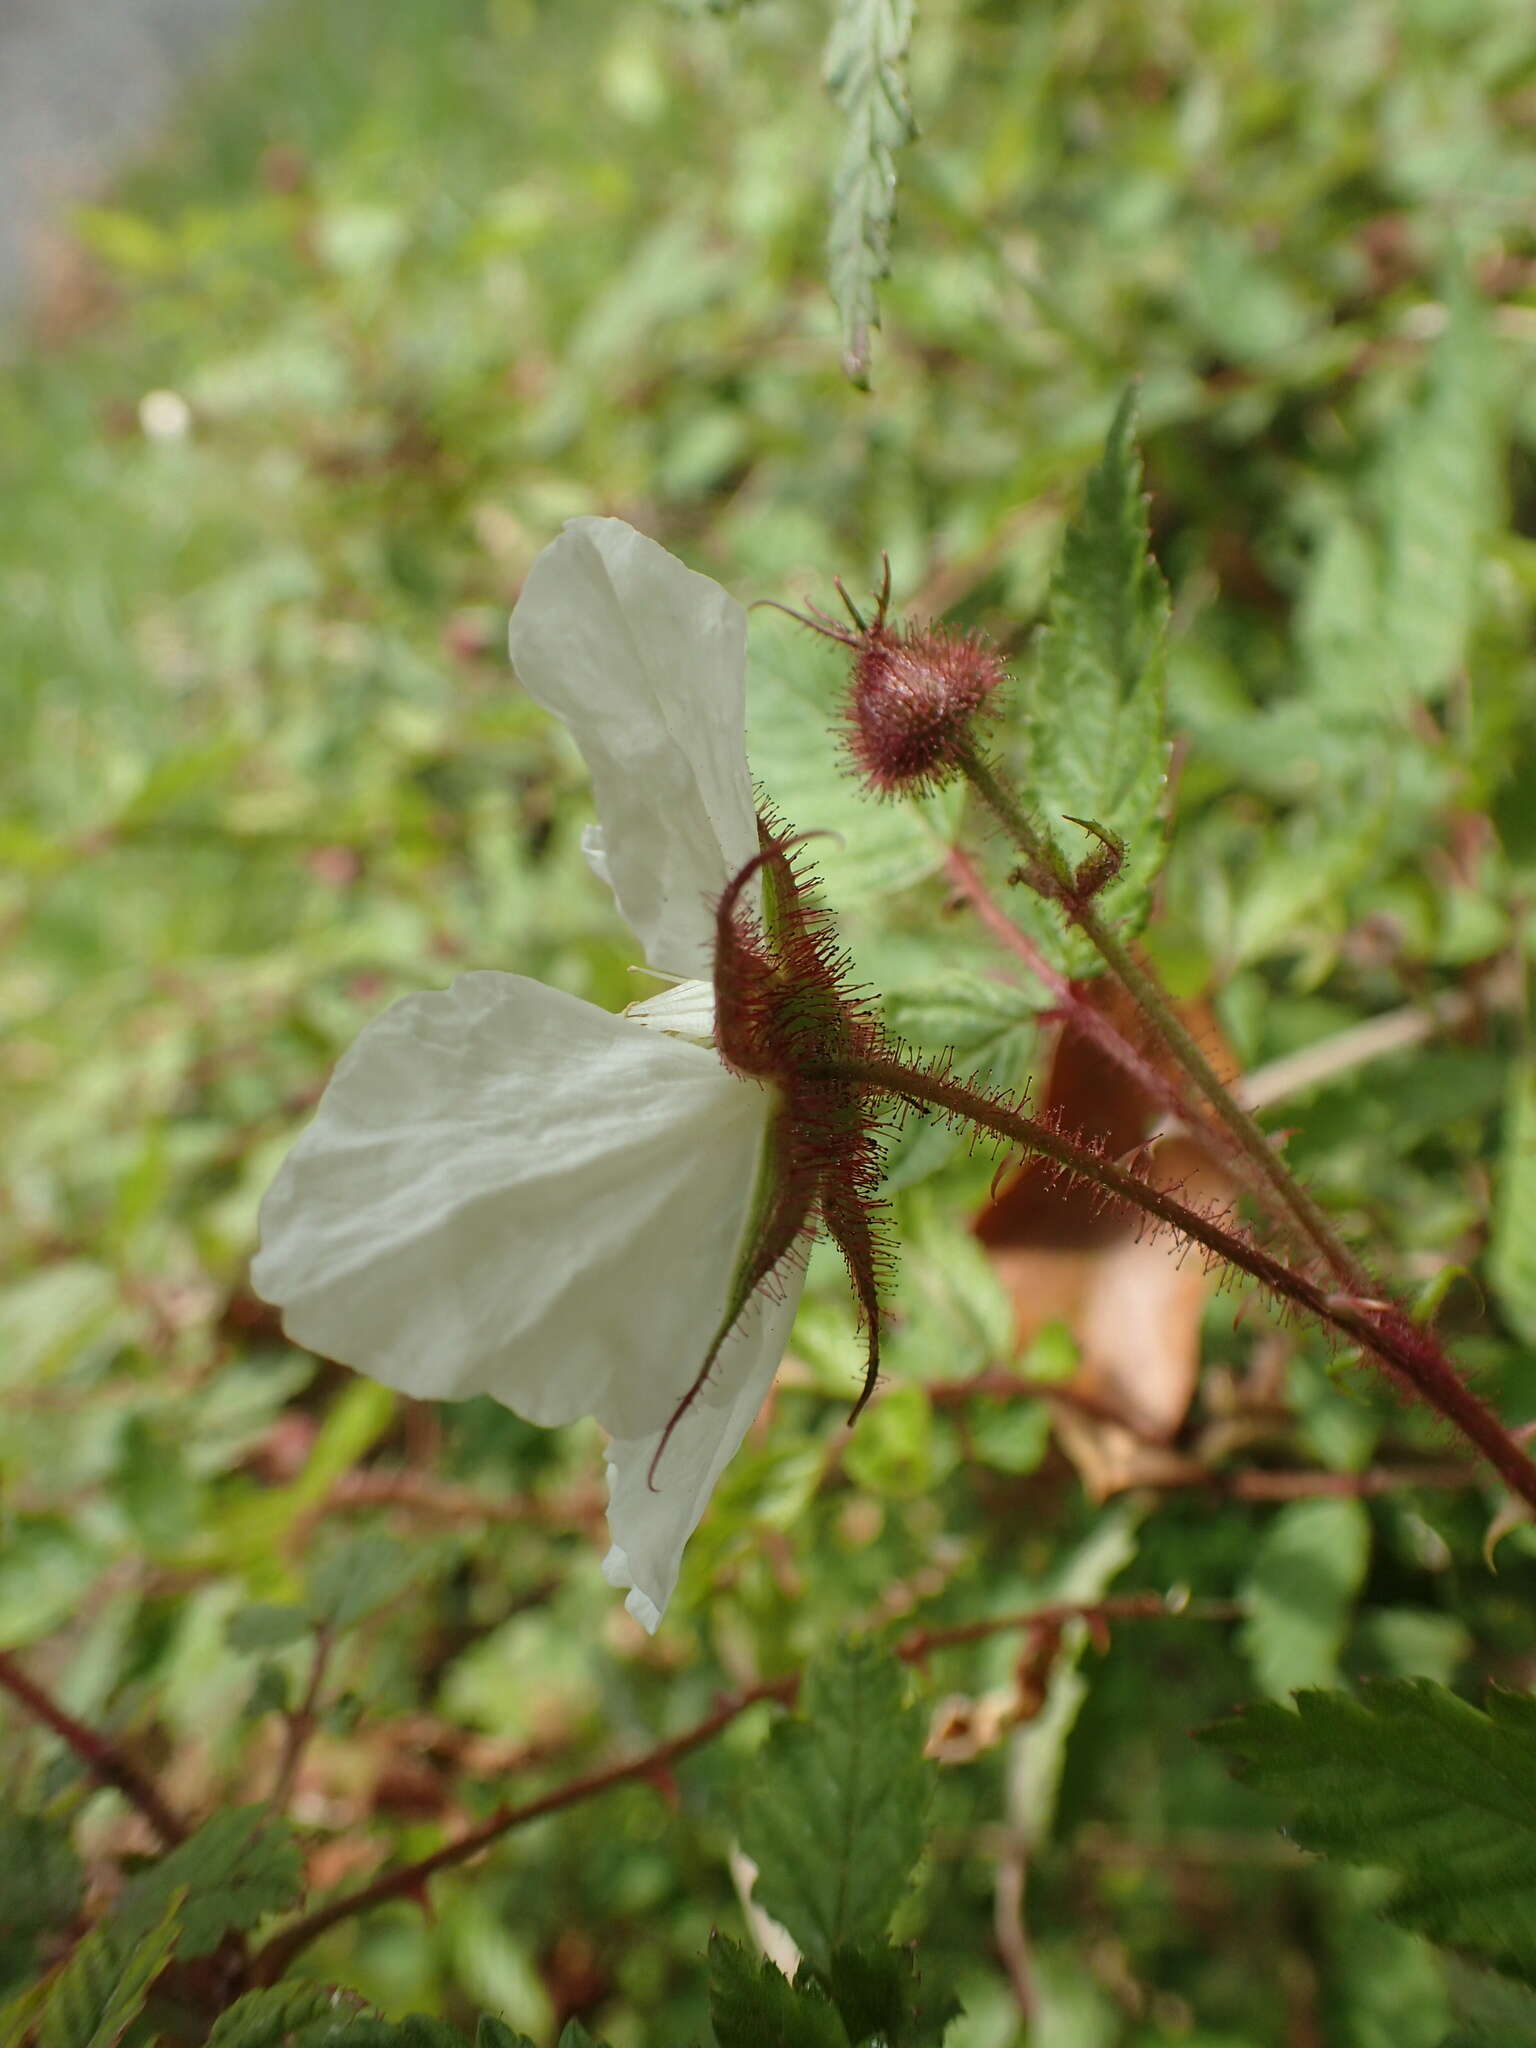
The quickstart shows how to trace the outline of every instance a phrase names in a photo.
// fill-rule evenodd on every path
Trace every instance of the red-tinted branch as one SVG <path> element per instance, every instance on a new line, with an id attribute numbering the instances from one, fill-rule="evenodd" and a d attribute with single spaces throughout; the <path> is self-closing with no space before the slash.
<path id="1" fill-rule="evenodd" d="M 1055 1603 L 973 1622 L 914 1632 L 897 1645 L 897 1655 L 905 1662 L 920 1663 L 936 1651 L 973 1644 L 1002 1632 L 1058 1630 L 1074 1620 L 1101 1627 L 1119 1621 L 1180 1618 L 1223 1623 L 1242 1619 L 1245 1610 L 1233 1602 L 1179 1602 L 1154 1591 L 1088 1602 Z"/>
<path id="2" fill-rule="evenodd" d="M 295 1958 L 330 1928 L 381 1904 L 419 1894 L 434 1875 L 473 1858 L 507 1833 L 626 1783 L 654 1777 L 691 1751 L 706 1744 L 754 1704 L 767 1699 L 792 1700 L 798 1685 L 798 1673 L 749 1688 L 725 1698 L 713 1713 L 687 1731 L 634 1757 L 578 1778 L 519 1806 L 501 1806 L 484 1822 L 432 1854 L 383 1875 L 373 1883 L 329 1903 L 272 1938 L 253 1961 L 251 1982 L 259 1985 L 277 1982 Z"/>
<path id="3" fill-rule="evenodd" d="M 481 1521 L 519 1525 L 546 1525 L 560 1530 L 603 1517 L 604 1493 L 599 1486 L 573 1488 L 563 1495 L 541 1498 L 530 1495 L 494 1495 L 463 1485 L 438 1480 L 409 1471 L 353 1471 L 339 1479 L 325 1498 L 324 1511 L 378 1507 L 396 1508 L 454 1522 Z"/>
<path id="4" fill-rule="evenodd" d="M 1318 1497 L 1369 1499 L 1420 1488 L 1452 1490 L 1474 1486 L 1487 1480 L 1481 1468 L 1470 1464 L 1428 1461 L 1417 1465 L 1369 1468 L 1356 1472 L 1251 1468 L 1228 1474 L 1211 1474 L 1208 1481 L 1235 1498 L 1256 1502 L 1285 1502 Z"/>
<path id="5" fill-rule="evenodd" d="M 271 1804 L 280 1811 L 286 1810 L 292 1795 L 305 1750 L 319 1725 L 319 1702 L 335 1641 L 329 1628 L 321 1627 L 316 1632 L 311 1657 L 310 1675 L 302 1701 L 288 1716 L 282 1753 L 271 1794 Z"/>
<path id="6" fill-rule="evenodd" d="M 924 1103 L 1042 1157 L 1154 1219 L 1252 1277 L 1278 1299 L 1306 1313 L 1371 1355 L 1401 1387 L 1420 1398 L 1477 1449 L 1519 1499 L 1536 1509 L 1536 1466 L 1509 1430 L 1470 1388 L 1433 1336 L 1395 1302 L 1328 1290 L 1281 1262 L 1218 1219 L 1193 1210 L 1142 1178 L 1012 1107 L 940 1072 L 893 1055 L 829 1063 L 828 1078 L 856 1082 L 903 1100 Z"/>
<path id="7" fill-rule="evenodd" d="M 797 1694 L 801 1674 L 793 1672 L 728 1695 L 713 1712 L 687 1730 L 633 1757 L 586 1774 L 520 1805 L 500 1807 L 481 1824 L 435 1852 L 399 1868 L 309 1914 L 272 1938 L 253 1960 L 250 1982 L 259 1986 L 277 1981 L 300 1953 L 331 1928 L 379 1905 L 420 1895 L 433 1875 L 468 1861 L 514 1830 L 597 1796 L 620 1785 L 655 1778 L 681 1758 L 710 1742 L 752 1706 L 770 1700 L 790 1705 Z M 1055 1604 L 966 1624 L 911 1634 L 898 1645 L 896 1655 L 907 1663 L 919 1662 L 931 1652 L 1012 1631 L 1058 1627 L 1077 1619 L 1103 1625 L 1117 1620 L 1180 1618 L 1230 1620 L 1240 1611 L 1223 1603 L 1178 1603 L 1150 1593 L 1090 1603 Z"/>
<path id="8" fill-rule="evenodd" d="M 65 1743 L 98 1782 L 113 1787 L 143 1814 L 168 1848 L 186 1840 L 188 1828 L 169 1808 L 154 1785 L 111 1742 L 71 1716 L 40 1685 L 21 1670 L 10 1653 L 0 1651 L 0 1686 Z"/>
<path id="9" fill-rule="evenodd" d="M 1146 1097 L 1224 1163 L 1231 1163 L 1233 1148 L 1226 1146 L 1193 1100 L 1116 1027 L 1112 1019 L 1082 993 L 1067 975 L 1061 972 L 996 902 L 975 864 L 960 847 L 952 847 L 945 858 L 946 873 L 960 895 L 973 907 L 985 929 L 1050 991 L 1058 1013 L 1132 1079 Z"/>
<path id="10" fill-rule="evenodd" d="M 1355 1296 L 1372 1293 L 1368 1277 L 1302 1184 L 1289 1172 L 1266 1137 L 1220 1078 L 1156 978 L 1101 915 L 1092 889 L 1082 889 L 1056 843 L 1040 829 L 972 746 L 960 763 L 970 784 L 1024 858 L 1022 874 L 1097 950 L 1110 972 L 1131 998 L 1158 1044 L 1204 1100 L 1233 1147 L 1247 1163 L 1250 1182 L 1263 1196 L 1277 1219 L 1313 1249 L 1338 1288 Z"/>

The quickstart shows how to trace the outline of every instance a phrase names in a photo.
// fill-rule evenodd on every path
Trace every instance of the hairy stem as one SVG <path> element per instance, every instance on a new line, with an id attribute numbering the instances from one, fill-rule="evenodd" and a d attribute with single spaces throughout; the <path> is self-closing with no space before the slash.
<path id="1" fill-rule="evenodd" d="M 59 1737 L 99 1783 L 113 1787 L 141 1812 L 168 1848 L 186 1840 L 187 1828 L 169 1808 L 154 1785 L 111 1742 L 70 1715 L 37 1682 L 21 1670 L 9 1652 L 0 1652 L 0 1687 L 18 1701 L 28 1713 Z"/>
<path id="2" fill-rule="evenodd" d="M 1536 1465 L 1491 1409 L 1472 1392 L 1433 1336 L 1395 1303 L 1355 1292 L 1330 1292 L 1278 1260 L 1216 1218 L 1201 1214 L 1129 1171 L 1032 1118 L 949 1077 L 891 1055 L 827 1063 L 826 1077 L 856 1084 L 908 1101 L 926 1104 L 1040 1156 L 1158 1221 L 1256 1280 L 1271 1293 L 1371 1354 L 1398 1384 L 1425 1402 L 1482 1454 L 1516 1496 L 1536 1510 Z"/>
<path id="3" fill-rule="evenodd" d="M 1056 968 L 996 902 L 971 858 L 957 846 L 946 854 L 945 870 L 959 893 L 971 904 L 986 929 L 1051 991 L 1059 1011 L 1112 1062 L 1121 1068 L 1149 1100 L 1159 1104 L 1166 1118 L 1193 1137 L 1223 1165 L 1230 1163 L 1231 1145 L 1224 1132 L 1214 1131 L 1206 1118 L 1196 1113 L 1174 1079 L 1143 1054 L 1091 1000 L 1086 999 L 1068 976 Z"/>
<path id="4" fill-rule="evenodd" d="M 970 751 L 962 764 L 966 777 L 1022 856 L 1049 879 L 1049 893 L 1069 921 L 1086 937 L 1133 1000 L 1157 1040 L 1207 1102 L 1238 1153 L 1251 1169 L 1269 1206 L 1319 1256 L 1337 1284 L 1349 1293 L 1368 1295 L 1372 1290 L 1368 1276 L 1342 1243 L 1319 1208 L 1283 1164 L 1269 1141 L 1221 1080 L 1157 981 L 1100 915 L 1092 897 L 1078 890 L 1067 862 L 1051 840 L 1038 829 L 980 755 Z"/>

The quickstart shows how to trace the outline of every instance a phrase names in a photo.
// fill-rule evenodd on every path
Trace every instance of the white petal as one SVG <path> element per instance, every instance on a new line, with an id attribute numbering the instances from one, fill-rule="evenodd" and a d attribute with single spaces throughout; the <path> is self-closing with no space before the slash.
<path id="1" fill-rule="evenodd" d="M 755 812 L 745 753 L 745 613 L 725 592 L 618 519 L 574 519 L 532 565 L 510 625 L 511 654 L 524 688 L 568 725 L 590 767 L 602 832 L 602 853 L 621 911 L 641 941 L 651 965 L 681 976 L 708 977 L 714 949 L 712 906 L 728 879 L 758 852 Z"/>
<path id="2" fill-rule="evenodd" d="M 531 1421 L 550 1426 L 592 1413 L 617 1435 L 661 1428 L 696 1374 L 720 1323 L 751 1207 L 773 1100 L 767 1090 L 729 1074 L 714 1053 L 513 975 L 465 974 L 446 992 L 407 997 L 370 1025 L 339 1065 L 316 1114 L 264 1200 L 253 1282 L 297 1341 L 419 1398 L 455 1399 L 488 1392 Z"/>
<path id="3" fill-rule="evenodd" d="M 662 1430 L 635 1440 L 617 1439 L 608 1445 L 609 1525 L 613 1543 L 602 1568 L 610 1585 L 630 1588 L 625 1607 L 650 1633 L 656 1630 L 676 1584 L 685 1543 L 700 1520 L 721 1472 L 739 1447 L 768 1394 L 778 1364 L 787 1345 L 803 1283 L 803 1267 L 791 1261 L 780 1270 L 772 1292 L 754 1298 L 722 1348 L 713 1390 L 729 1392 L 727 1401 L 696 1401 L 678 1424 L 657 1465 L 652 1486 L 651 1466 L 661 1442 Z"/>
<path id="4" fill-rule="evenodd" d="M 613 884 L 606 852 L 603 833 L 600 826 L 590 823 L 583 827 L 581 838 L 581 850 L 591 871 L 598 879 L 612 890 Z"/>
<path id="5" fill-rule="evenodd" d="M 624 1015 L 640 1025 L 704 1045 L 712 1045 L 715 1025 L 715 993 L 711 983 L 684 979 L 653 995 L 626 1006 Z"/>

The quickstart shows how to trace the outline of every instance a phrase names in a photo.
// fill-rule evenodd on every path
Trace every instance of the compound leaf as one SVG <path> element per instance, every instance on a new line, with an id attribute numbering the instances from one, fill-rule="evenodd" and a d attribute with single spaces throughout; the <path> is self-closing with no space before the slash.
<path id="1" fill-rule="evenodd" d="M 868 381 L 871 330 L 878 325 L 876 286 L 887 275 L 896 196 L 895 151 L 916 133 L 906 82 L 906 61 L 915 20 L 915 0 L 838 0 L 824 58 L 824 82 L 846 119 L 844 141 L 834 180 L 828 240 L 829 284 L 842 321 L 845 369 L 851 380 L 862 388 Z"/>
<path id="2" fill-rule="evenodd" d="M 904 1703 L 903 1671 L 888 1654 L 871 1644 L 840 1645 L 807 1668 L 797 1716 L 778 1723 L 760 1756 L 740 1827 L 743 1848 L 758 1866 L 756 1899 L 787 1929 L 813 1968 L 825 1970 L 838 1946 L 883 1938 L 925 1842 L 924 1823 L 933 1770 L 923 1757 L 924 1727 L 922 1713 Z"/>
<path id="3" fill-rule="evenodd" d="M 1162 808 L 1166 759 L 1163 723 L 1167 597 L 1161 576 L 1151 557 L 1134 430 L 1134 396 L 1128 393 L 1116 412 L 1101 461 L 1089 478 L 1082 508 L 1068 530 L 1050 592 L 1047 623 L 1022 694 L 1029 749 L 1025 781 L 1037 822 L 1074 866 L 1103 848 L 1101 839 L 1070 819 L 1088 819 L 1124 844 L 1124 866 L 1102 894 L 1103 907 L 1118 920 L 1140 923 L 1163 852 Z M 1083 941 L 1066 940 L 1068 963 L 1076 971 L 1089 962 Z"/>
<path id="4" fill-rule="evenodd" d="M 1483 1712 L 1429 1681 L 1405 1680 L 1373 1684 L 1360 1698 L 1341 1692 L 1301 1692 L 1294 1712 L 1273 1703 L 1256 1706 L 1207 1730 L 1203 1738 L 1226 1752 L 1242 1778 L 1285 1802 L 1288 1830 L 1305 1847 L 1349 1864 L 1384 1866 L 1402 1880 L 1388 1910 L 1399 1923 L 1484 1960 L 1529 1983 L 1536 1982 L 1536 1699 L 1493 1689 Z"/>
<path id="5" fill-rule="evenodd" d="M 167 1898 L 158 1918 L 131 1938 L 111 1922 L 99 1926 L 79 1943 L 53 1984 L 43 2011 L 37 2038 L 38 2048 L 114 2048 L 144 2007 L 153 1982 L 170 1959 L 177 1942 L 184 1891 L 176 1890 Z"/>
<path id="6" fill-rule="evenodd" d="M 768 1960 L 755 1961 L 742 1946 L 717 1935 L 710 1942 L 709 1965 L 711 2018 L 718 2048 L 850 2048 L 849 2037 L 838 2014 L 818 1985 L 792 1983 Z"/>
<path id="7" fill-rule="evenodd" d="M 886 2048 L 940 2048 L 949 2023 L 961 2010 L 954 2000 L 940 1993 L 923 1998 L 919 1969 L 911 1951 L 903 1948 L 845 1947 L 835 1951 L 827 1972 L 818 1974 L 842 2020 L 850 2041 L 858 2048 L 867 2043 Z"/>
<path id="8" fill-rule="evenodd" d="M 337 1992 L 325 1984 L 281 1983 L 245 1994 L 221 2014 L 207 2037 L 206 2048 L 281 2048 L 291 2042 L 307 2047 L 346 2018 L 348 1994 Z"/>
<path id="9" fill-rule="evenodd" d="M 114 1915 L 121 1928 L 132 1932 L 156 1919 L 169 1895 L 184 1888 L 187 1896 L 178 1946 L 183 1959 L 210 1953 L 227 1932 L 251 1929 L 264 1915 L 296 1905 L 303 1891 L 303 1863 L 292 1831 L 262 1806 L 247 1806 L 217 1814 L 187 1840 L 133 1880 L 124 1893 Z"/>

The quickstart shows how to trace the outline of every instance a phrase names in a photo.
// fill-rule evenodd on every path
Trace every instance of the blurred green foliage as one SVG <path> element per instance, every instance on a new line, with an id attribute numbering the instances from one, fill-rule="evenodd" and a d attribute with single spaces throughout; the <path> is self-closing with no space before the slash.
<path id="1" fill-rule="evenodd" d="M 895 1930 L 966 2007 L 950 2048 L 1005 2048 L 1021 2025 L 994 1937 L 1003 1849 L 1025 1842 L 1035 2048 L 1422 2043 L 1500 2025 L 1354 1874 L 1303 1864 L 1187 1729 L 1248 1697 L 1342 1674 L 1527 1685 L 1536 1545 L 1518 1528 L 1482 1563 L 1492 1496 L 1476 1484 L 1276 1508 L 1227 1481 L 1265 1464 L 1337 1478 L 1447 1446 L 1306 1337 L 1213 1298 L 1202 1394 L 1179 1442 L 1216 1480 L 1099 1504 L 1052 1440 L 1043 1403 L 955 1404 L 943 1390 L 1007 1356 L 1012 1310 L 966 1228 L 995 1162 L 914 1121 L 892 1155 L 902 1259 L 886 1396 L 847 1434 L 860 1354 L 833 1263 L 817 1259 L 781 1397 L 719 1487 L 662 1635 L 642 1643 L 602 1584 L 596 1432 L 539 1433 L 487 1404 L 429 1413 L 291 1350 L 244 1282 L 258 1197 L 340 1052 L 388 1000 L 470 966 L 515 968 L 616 1008 L 633 996 L 625 932 L 579 856 L 587 802 L 576 753 L 510 680 L 502 632 L 524 570 L 567 514 L 617 511 L 747 598 L 819 599 L 892 561 L 898 606 L 989 629 L 1026 669 L 1062 536 L 1125 385 L 1137 380 L 1153 545 L 1171 590 L 1169 851 L 1147 944 L 1182 992 L 1209 992 L 1242 1063 L 1257 1067 L 1428 995 L 1460 1002 L 1458 1029 L 1278 1103 L 1291 1161 L 1408 1293 L 1459 1265 L 1440 1324 L 1512 1422 L 1536 1415 L 1531 1075 L 1519 973 L 1536 873 L 1536 403 L 1536 63 L 1527 0 L 928 0 L 911 44 L 914 111 L 868 395 L 849 387 L 823 258 L 842 118 L 817 81 L 827 10 L 803 0 L 724 6 L 557 0 L 331 0 L 277 8 L 154 158 L 79 216 L 79 259 L 0 384 L 0 593 L 8 628 L 0 712 L 0 1389 L 0 1645 L 156 1771 L 178 1812 L 232 1818 L 270 1798 L 309 1692 L 314 1723 L 288 1807 L 316 1897 L 702 1717 L 721 1688 L 795 1667 L 857 1627 L 932 1626 L 1146 1587 L 1243 1604 L 1246 1626 L 1138 1621 L 1067 1642 L 1039 1700 L 1017 1636 L 935 1654 L 915 1696 L 947 1728 L 927 1854 Z M 429 2009 L 469 2034 L 482 2011 L 547 2044 L 573 2019 L 622 2048 L 706 2037 L 711 1929 L 744 1932 L 726 1861 L 773 1713 L 765 1704 L 662 1777 L 550 1816 L 434 1882 L 431 1918 L 403 1900 L 333 1930 L 299 1965 L 392 2016 Z M 1012 1084 L 1029 1071 L 1039 1005 L 950 901 L 939 869 L 959 805 L 866 809 L 827 743 L 840 659 L 772 613 L 753 625 L 753 766 L 784 816 L 808 830 L 858 962 L 904 1032 Z M 53 1964 L 151 1843 L 118 1799 L 18 1715 L 0 1733 L 17 1804 L 0 1852 L 0 1998 Z M 100 1929 L 68 1964 L 103 2041 L 146 2018 L 152 1942 L 125 1978 Z M 1059 1330 L 1024 1362 L 1042 1380 L 1073 1362 Z"/>

